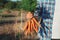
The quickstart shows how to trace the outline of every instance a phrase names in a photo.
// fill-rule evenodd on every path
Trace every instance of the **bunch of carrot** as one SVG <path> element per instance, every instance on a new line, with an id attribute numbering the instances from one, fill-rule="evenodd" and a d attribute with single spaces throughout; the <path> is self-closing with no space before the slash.
<path id="1" fill-rule="evenodd" d="M 42 27 L 41 26 L 35 18 L 34 17 L 32 18 L 26 22 L 23 30 L 24 30 L 25 35 L 31 34 L 31 36 L 33 31 L 35 31 L 37 34 L 38 30 L 38 27 Z"/>

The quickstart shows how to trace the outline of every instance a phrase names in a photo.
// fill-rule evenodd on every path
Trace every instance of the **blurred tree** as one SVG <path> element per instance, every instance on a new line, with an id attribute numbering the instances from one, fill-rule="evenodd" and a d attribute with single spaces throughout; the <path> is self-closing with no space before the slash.
<path id="1" fill-rule="evenodd" d="M 0 9 L 2 7 L 3 8 L 5 4 L 6 3 L 9 1 L 5 0 L 0 0 Z"/>
<path id="2" fill-rule="evenodd" d="M 8 1 L 10 2 L 6 3 L 4 7 L 8 9 L 13 9 L 15 7 L 14 2 Z"/>

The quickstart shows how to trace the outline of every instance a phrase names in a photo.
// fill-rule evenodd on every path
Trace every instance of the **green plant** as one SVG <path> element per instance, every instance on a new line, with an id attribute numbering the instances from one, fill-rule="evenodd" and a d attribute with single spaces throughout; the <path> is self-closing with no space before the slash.
<path id="1" fill-rule="evenodd" d="M 23 10 L 29 11 L 32 12 L 36 9 L 37 1 L 38 0 L 22 0 L 21 2 L 21 6 Z"/>

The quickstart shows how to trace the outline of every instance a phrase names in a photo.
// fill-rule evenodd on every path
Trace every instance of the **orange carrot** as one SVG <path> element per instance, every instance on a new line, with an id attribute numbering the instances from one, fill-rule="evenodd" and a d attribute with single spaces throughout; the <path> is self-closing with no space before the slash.
<path id="1" fill-rule="evenodd" d="M 41 25 L 37 22 L 35 18 L 31 18 L 33 19 L 27 21 L 25 25 L 25 28 L 24 28 L 26 36 L 28 34 L 32 34 L 32 33 L 35 29 L 36 34 L 38 31 L 38 27 L 36 26 L 40 26 L 41 28 Z"/>
<path id="2" fill-rule="evenodd" d="M 32 26 L 35 31 L 38 32 L 37 26 L 35 25 L 33 24 L 35 24 L 33 20 L 31 20 L 32 22 Z"/>
<path id="3" fill-rule="evenodd" d="M 32 25 L 33 26 L 31 21 L 31 36 L 33 31 Z"/>
<path id="4" fill-rule="evenodd" d="M 37 33 L 38 32 L 38 28 L 36 24 L 34 27 L 34 29 L 36 32 Z"/>
<path id="5" fill-rule="evenodd" d="M 31 21 L 31 35 L 34 35 L 32 34 L 34 30 L 34 28 L 33 30 L 34 24 L 32 18 Z"/>
<path id="6" fill-rule="evenodd" d="M 28 24 L 28 31 L 30 34 L 30 30 L 31 24 L 29 19 Z"/>
<path id="7" fill-rule="evenodd" d="M 41 25 L 37 22 L 35 18 L 32 18 L 32 19 L 36 24 L 37 26 L 41 27 Z"/>
<path id="8" fill-rule="evenodd" d="M 33 28 L 34 27 L 34 23 L 33 20 L 31 20 L 32 24 Z"/>
<path id="9" fill-rule="evenodd" d="M 32 19 L 31 22 L 31 31 L 33 31 L 34 23 Z"/>

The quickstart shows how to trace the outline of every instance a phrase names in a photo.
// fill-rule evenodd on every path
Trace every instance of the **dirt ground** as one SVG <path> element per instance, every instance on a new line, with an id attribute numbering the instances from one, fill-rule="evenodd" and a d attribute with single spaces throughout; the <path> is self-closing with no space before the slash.
<path id="1" fill-rule="evenodd" d="M 6 24 L 0 25 L 0 40 L 39 40 L 39 38 L 34 39 L 34 38 L 25 37 L 25 36 L 20 28 L 21 27 L 21 23 L 12 23 L 10 24 Z"/>

